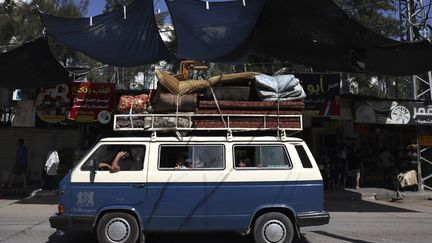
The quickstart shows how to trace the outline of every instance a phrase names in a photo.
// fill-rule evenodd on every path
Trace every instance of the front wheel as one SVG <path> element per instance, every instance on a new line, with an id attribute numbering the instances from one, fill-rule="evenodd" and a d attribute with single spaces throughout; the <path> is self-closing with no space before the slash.
<path id="1" fill-rule="evenodd" d="M 135 243 L 139 236 L 139 227 L 136 219 L 132 215 L 125 213 L 107 213 L 102 217 L 97 226 L 97 237 L 100 243 Z"/>
<path id="2" fill-rule="evenodd" d="M 270 213 L 267 213 L 261 216 L 257 219 L 255 223 L 253 232 L 254 238 L 256 243 L 291 243 L 293 239 L 294 235 L 294 230 L 293 225 L 290 219 L 285 215 L 281 213 L 274 212 Z"/>

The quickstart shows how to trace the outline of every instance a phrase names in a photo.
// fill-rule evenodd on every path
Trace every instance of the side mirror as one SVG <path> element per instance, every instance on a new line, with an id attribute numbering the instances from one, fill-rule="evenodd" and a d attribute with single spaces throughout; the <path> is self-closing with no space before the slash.
<path id="1" fill-rule="evenodd" d="M 93 159 L 91 162 L 91 169 L 90 171 L 92 175 L 95 175 L 98 169 L 98 165 Z"/>

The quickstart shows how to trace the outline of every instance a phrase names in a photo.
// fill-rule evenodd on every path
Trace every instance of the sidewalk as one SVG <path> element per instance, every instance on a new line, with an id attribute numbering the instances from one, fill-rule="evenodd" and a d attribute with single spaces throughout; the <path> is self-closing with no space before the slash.
<path id="1" fill-rule="evenodd" d="M 391 200 L 397 197 L 397 195 L 395 191 L 390 190 L 382 188 L 365 188 L 355 189 L 345 188 L 344 190 L 336 191 L 325 191 L 325 198 L 328 199 L 352 200 L 356 199 L 367 200 Z M 402 199 L 407 200 L 416 200 L 427 199 L 432 198 L 432 191 L 425 190 L 423 191 L 406 191 L 400 192 Z"/>
<path id="2" fill-rule="evenodd" d="M 19 200 L 19 203 L 32 204 L 57 204 L 57 198 L 58 190 L 40 190 L 39 185 L 33 184 L 25 188 L 19 187 L 8 188 L 0 187 L 0 199 Z"/>
<path id="3" fill-rule="evenodd" d="M 37 185 L 31 185 L 25 188 L 15 187 L 17 188 L 6 189 L 0 186 L 0 199 L 21 200 L 20 203 L 31 204 L 56 204 L 58 191 L 56 190 L 40 190 Z M 324 191 L 325 199 L 340 200 L 384 200 L 388 201 L 391 200 L 397 196 L 396 192 L 394 191 L 382 188 L 360 188 L 359 190 L 347 188 L 346 189 L 337 191 Z M 432 191 L 424 190 L 426 191 L 407 191 L 401 192 L 402 200 L 413 200 L 432 199 Z"/>

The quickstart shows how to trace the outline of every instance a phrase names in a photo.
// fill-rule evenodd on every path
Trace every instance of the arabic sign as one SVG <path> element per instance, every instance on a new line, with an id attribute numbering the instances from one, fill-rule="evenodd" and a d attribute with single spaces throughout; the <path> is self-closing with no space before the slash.
<path id="1" fill-rule="evenodd" d="M 432 125 L 432 104 L 420 102 L 376 101 L 355 101 L 355 122 L 360 123 L 392 124 L 422 125 Z"/>
<path id="2" fill-rule="evenodd" d="M 319 115 L 330 116 L 340 116 L 340 101 L 339 97 L 340 91 L 340 74 L 294 74 L 302 83 L 302 85 L 306 93 L 305 106 L 305 110 L 314 110 L 319 111 Z"/>
<path id="3" fill-rule="evenodd" d="M 53 88 L 43 90 L 37 97 L 36 102 L 37 114 L 41 120 L 50 123 L 55 123 L 63 121 L 67 119 L 73 120 L 77 122 L 91 123 L 97 121 L 101 122 L 103 124 L 109 123 L 114 108 L 115 96 L 115 84 L 105 83 L 93 83 L 85 82 L 83 83 L 77 83 L 61 84 Z"/>

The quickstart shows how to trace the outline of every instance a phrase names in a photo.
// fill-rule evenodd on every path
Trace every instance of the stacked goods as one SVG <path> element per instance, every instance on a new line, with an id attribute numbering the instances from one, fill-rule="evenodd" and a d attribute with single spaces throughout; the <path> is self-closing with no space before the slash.
<path id="1" fill-rule="evenodd" d="M 241 81 L 237 81 L 236 86 L 225 86 L 212 88 L 210 95 L 208 90 L 198 104 L 196 111 L 197 114 L 226 114 L 245 115 L 240 117 L 230 118 L 229 125 L 232 128 L 276 128 L 280 127 L 291 128 L 297 128 L 301 127 L 301 120 L 297 117 L 277 117 L 277 115 L 301 115 L 304 108 L 304 102 L 301 100 L 305 97 L 304 92 L 297 79 L 292 75 L 283 75 L 275 77 L 262 74 L 255 74 L 253 80 L 245 78 Z M 215 117 L 194 119 L 194 126 L 198 128 L 206 127 L 209 128 L 224 128 L 226 124 L 221 118 Z M 273 115 L 273 117 L 267 118 L 265 120 L 261 117 L 254 117 L 254 115 Z M 243 84 L 248 86 L 237 86 Z"/>
<path id="2" fill-rule="evenodd" d="M 229 128 L 300 128 L 302 111 L 303 111 L 305 94 L 298 79 L 291 75 L 272 76 L 251 72 L 235 73 L 217 76 L 204 80 L 179 80 L 177 76 L 171 75 L 163 71 L 155 71 L 159 84 L 157 89 L 150 101 L 151 107 L 150 111 L 159 114 L 175 114 L 175 117 L 155 117 L 153 121 L 152 118 L 124 117 L 118 122 L 117 127 L 138 127 L 142 128 L 157 127 L 172 127 L 223 128 L 227 126 L 226 115 L 236 115 L 229 118 Z M 131 97 L 127 96 L 120 100 L 119 109 L 120 113 L 141 114 L 146 112 L 149 97 Z M 202 115 L 191 120 L 189 116 L 191 112 Z M 292 115 L 292 117 L 279 117 L 283 115 Z M 224 119 L 217 115 L 225 115 Z M 264 119 L 262 115 L 269 116 Z"/>
<path id="3" fill-rule="evenodd" d="M 277 117 L 267 118 L 264 122 L 263 118 L 253 117 L 253 115 L 301 115 L 304 107 L 304 103 L 300 101 L 230 101 L 224 100 L 215 102 L 217 101 L 203 100 L 199 102 L 198 108 L 196 111 L 197 114 L 219 114 L 219 110 L 220 108 L 220 113 L 225 114 L 236 114 L 251 115 L 249 116 L 231 118 L 230 123 L 231 128 L 241 127 L 248 128 L 267 128 L 288 127 L 295 128 L 300 127 L 300 119 L 297 117 Z M 197 120 L 194 121 L 194 127 L 202 127 L 223 128 L 225 125 L 222 120 L 214 117 L 210 117 Z"/>

